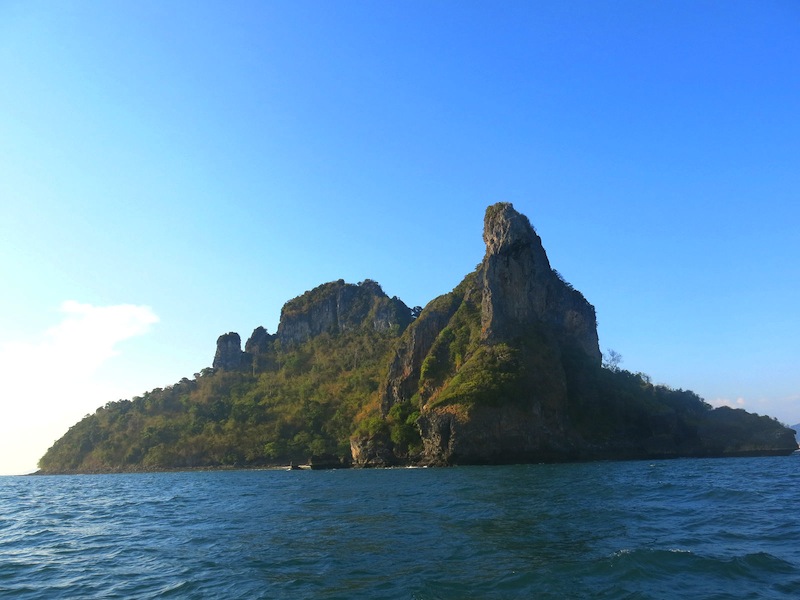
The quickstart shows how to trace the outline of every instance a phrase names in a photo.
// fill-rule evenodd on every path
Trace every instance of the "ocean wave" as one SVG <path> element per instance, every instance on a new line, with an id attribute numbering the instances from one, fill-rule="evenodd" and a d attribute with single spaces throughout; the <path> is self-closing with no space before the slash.
<path id="1" fill-rule="evenodd" d="M 375 471 L 308 472 L 300 479 L 284 472 L 213 472 L 37 478 L 0 478 L 0 598 L 35 600 L 58 597 L 103 598 L 287 598 L 419 600 L 545 598 L 665 599 L 677 597 L 794 599 L 800 586 L 800 518 L 794 504 L 800 470 L 787 468 L 788 458 L 666 461 L 653 466 L 644 462 Z"/>

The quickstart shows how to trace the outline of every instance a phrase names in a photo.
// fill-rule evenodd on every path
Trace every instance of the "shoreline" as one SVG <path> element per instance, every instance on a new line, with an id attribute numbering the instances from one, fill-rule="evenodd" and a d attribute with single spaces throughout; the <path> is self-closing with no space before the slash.
<path id="1" fill-rule="evenodd" d="M 323 465 L 315 466 L 311 463 L 299 464 L 243 465 L 226 465 L 191 467 L 114 469 L 98 470 L 82 470 L 55 472 L 43 472 L 39 470 L 35 472 L 17 476 L 27 477 L 46 476 L 99 475 L 163 473 L 218 471 L 317 471 L 347 469 L 372 470 L 419 468 L 444 468 L 462 466 L 481 466 L 485 467 L 530 464 L 557 464 L 602 462 L 651 461 L 664 461 L 680 459 L 707 459 L 748 458 L 790 456 L 800 452 L 799 448 L 790 451 L 786 450 L 758 451 L 722 454 L 657 456 L 631 456 L 607 457 L 579 460 L 511 462 L 436 464 L 402 464 L 387 466 L 355 466 L 344 464 L 333 466 Z"/>

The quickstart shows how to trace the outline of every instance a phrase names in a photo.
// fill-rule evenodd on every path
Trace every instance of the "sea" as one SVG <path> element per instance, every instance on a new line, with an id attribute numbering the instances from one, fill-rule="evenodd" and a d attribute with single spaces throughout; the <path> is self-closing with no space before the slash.
<path id="1" fill-rule="evenodd" d="M 479 599 L 550 598 L 667 599 L 799 598 L 800 586 L 800 454 L 784 457 L 705 459 L 411 469 L 308 471 L 262 470 L 59 476 L 0 477 L 0 597 L 19 599 L 83 598 L 312 599 Z"/>

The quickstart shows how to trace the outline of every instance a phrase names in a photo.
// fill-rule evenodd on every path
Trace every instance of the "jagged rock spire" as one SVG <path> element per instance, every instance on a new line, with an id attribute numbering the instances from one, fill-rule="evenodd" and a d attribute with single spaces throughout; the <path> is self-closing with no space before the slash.
<path id="1" fill-rule="evenodd" d="M 594 308 L 581 294 L 563 281 L 552 269 L 540 239 L 526 217 L 515 210 L 511 203 L 498 203 L 487 208 L 484 223 L 484 240 L 486 244 L 486 252 L 483 263 L 482 337 L 490 342 L 508 339 L 533 324 L 542 323 L 554 328 L 585 351 L 598 365 L 601 359 L 596 328 L 596 318 Z"/>
<path id="2" fill-rule="evenodd" d="M 219 336 L 217 343 L 217 347 L 212 367 L 216 369 L 231 370 L 235 370 L 239 368 L 242 362 L 243 354 L 241 347 L 241 339 L 238 333 L 230 332 Z"/>

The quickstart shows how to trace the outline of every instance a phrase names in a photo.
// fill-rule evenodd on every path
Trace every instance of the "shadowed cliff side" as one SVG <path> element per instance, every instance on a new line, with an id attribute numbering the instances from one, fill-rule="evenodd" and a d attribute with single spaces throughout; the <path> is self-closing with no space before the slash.
<path id="1" fill-rule="evenodd" d="M 384 415 L 418 412 L 420 443 L 416 449 L 395 448 L 395 453 L 434 464 L 503 462 L 548 459 L 572 456 L 576 442 L 566 420 L 568 389 L 562 358 L 564 349 L 585 354 L 586 360 L 599 366 L 600 360 L 594 308 L 552 270 L 540 240 L 527 219 L 506 202 L 488 207 L 484 221 L 485 256 L 476 271 L 467 276 L 453 291 L 432 301 L 402 336 L 383 389 L 381 406 Z M 383 459 L 371 457 L 361 450 L 361 446 L 378 447 L 375 439 L 364 445 L 356 438 L 353 448 L 356 464 L 380 464 Z"/>
<path id="2" fill-rule="evenodd" d="M 354 436 L 351 445 L 355 464 L 373 467 L 408 461 L 432 464 L 491 463 L 694 455 L 729 455 L 747 453 L 787 453 L 796 448 L 785 428 L 771 420 L 744 413 L 723 419 L 693 393 L 651 385 L 646 376 L 602 368 L 594 307 L 551 267 L 540 239 L 526 217 L 505 202 L 488 207 L 484 221 L 485 255 L 480 265 L 453 290 L 429 303 L 400 339 L 382 390 L 381 409 L 387 426 Z"/>
<path id="3" fill-rule="evenodd" d="M 486 245 L 486 253 L 481 266 L 482 278 L 481 325 L 483 338 L 488 344 L 513 338 L 531 325 L 541 325 L 550 330 L 563 343 L 576 345 L 599 365 L 601 360 L 597 334 L 595 310 L 578 291 L 568 284 L 552 269 L 540 239 L 526 217 L 515 211 L 511 204 L 501 203 L 489 207 L 485 214 L 483 239 Z"/>

